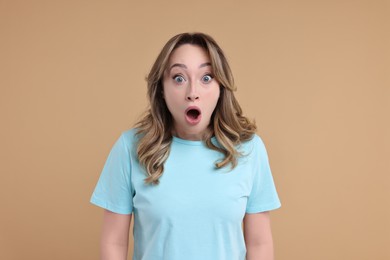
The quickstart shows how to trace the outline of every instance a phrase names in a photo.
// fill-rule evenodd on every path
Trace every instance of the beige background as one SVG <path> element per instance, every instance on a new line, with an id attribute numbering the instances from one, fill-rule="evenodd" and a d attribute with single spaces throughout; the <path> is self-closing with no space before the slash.
<path id="1" fill-rule="evenodd" d="M 238 86 L 237 96 L 247 116 L 255 119 L 268 150 L 271 166 L 283 206 L 272 214 L 276 259 L 313 260 L 381 260 L 390 259 L 389 200 L 389 156 L 390 66 L 389 59 L 390 1 L 223 1 L 107 1 L 1 1 L 0 5 L 0 114 L 1 118 L 0 139 L 0 211 L 0 259 L 98 259 L 98 247 L 102 210 L 89 204 L 89 199 L 109 151 L 117 137 L 134 123 L 146 106 L 146 87 L 144 79 L 162 46 L 172 36 L 183 31 L 201 31 L 211 34 L 220 44 L 229 58 Z"/>

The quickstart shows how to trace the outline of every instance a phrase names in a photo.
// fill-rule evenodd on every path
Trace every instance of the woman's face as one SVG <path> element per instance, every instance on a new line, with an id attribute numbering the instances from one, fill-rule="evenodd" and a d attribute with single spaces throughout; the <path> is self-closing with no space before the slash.
<path id="1" fill-rule="evenodd" d="M 171 55 L 167 69 L 164 74 L 163 83 L 163 96 L 174 121 L 174 135 L 184 139 L 193 140 L 200 140 L 203 134 L 210 122 L 211 116 L 216 106 L 220 93 L 219 84 L 214 78 L 210 60 L 206 52 L 200 47 L 196 45 L 184 44 L 177 48 Z"/>

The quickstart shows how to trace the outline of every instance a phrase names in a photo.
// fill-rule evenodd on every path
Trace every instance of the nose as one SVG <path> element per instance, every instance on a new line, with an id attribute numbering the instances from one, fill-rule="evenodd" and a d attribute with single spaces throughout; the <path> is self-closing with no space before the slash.
<path id="1" fill-rule="evenodd" d="M 186 100 L 190 101 L 194 101 L 199 99 L 199 95 L 196 88 L 195 84 L 191 84 L 189 87 L 189 89 L 186 96 Z"/>
<path id="2" fill-rule="evenodd" d="M 192 93 L 186 96 L 188 97 L 186 99 L 189 101 L 194 101 L 199 99 L 199 95 L 195 94 L 196 93 Z"/>

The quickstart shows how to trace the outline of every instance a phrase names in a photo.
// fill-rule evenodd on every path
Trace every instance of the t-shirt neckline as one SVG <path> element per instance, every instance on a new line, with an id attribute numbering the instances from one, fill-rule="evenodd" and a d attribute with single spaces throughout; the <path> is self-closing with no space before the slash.
<path id="1" fill-rule="evenodd" d="M 203 140 L 189 140 L 180 138 L 176 136 L 172 136 L 173 143 L 174 142 L 175 142 L 187 145 L 197 146 L 201 146 L 205 145 L 205 141 Z M 216 140 L 216 139 L 214 135 L 211 139 L 214 144 Z"/>

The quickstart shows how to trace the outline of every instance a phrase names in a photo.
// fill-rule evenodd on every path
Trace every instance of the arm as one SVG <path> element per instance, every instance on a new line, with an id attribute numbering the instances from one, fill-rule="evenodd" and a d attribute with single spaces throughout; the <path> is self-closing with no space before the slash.
<path id="1" fill-rule="evenodd" d="M 245 214 L 244 221 L 244 234 L 245 242 L 247 250 L 246 260 L 274 260 L 273 243 L 271 229 L 270 216 L 269 212 L 260 212 L 262 213 Z"/>
<path id="2" fill-rule="evenodd" d="M 103 219 L 103 224 L 100 245 L 101 260 L 126 260 L 128 252 L 129 226 L 130 228 L 131 218 L 132 214 L 119 214 L 106 210 L 105 209 Z"/>

